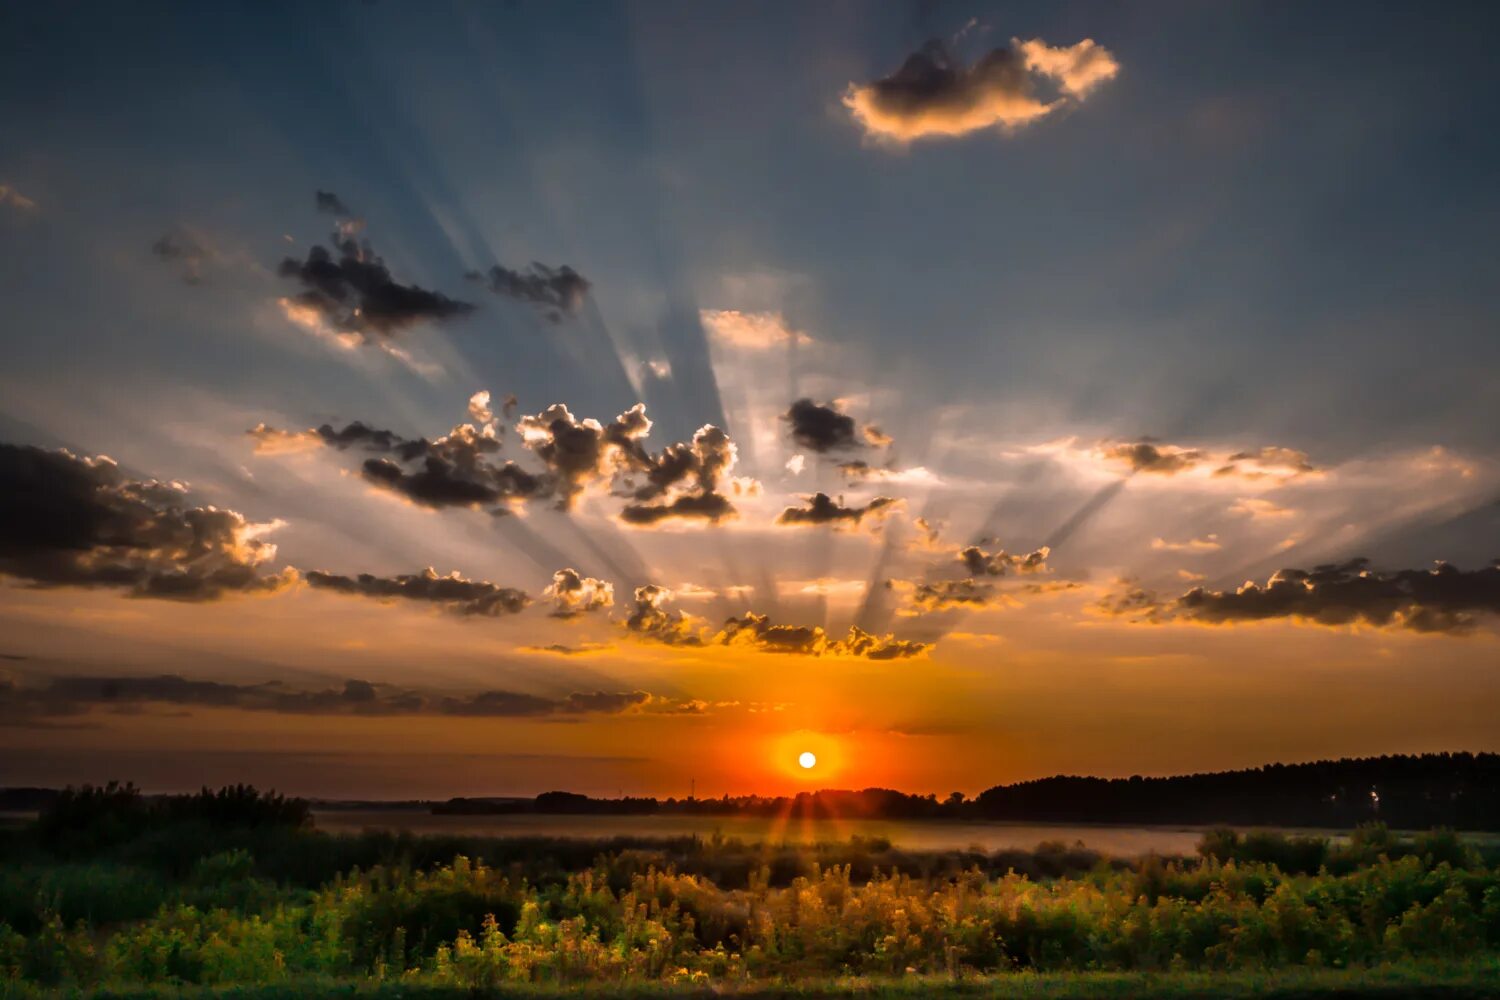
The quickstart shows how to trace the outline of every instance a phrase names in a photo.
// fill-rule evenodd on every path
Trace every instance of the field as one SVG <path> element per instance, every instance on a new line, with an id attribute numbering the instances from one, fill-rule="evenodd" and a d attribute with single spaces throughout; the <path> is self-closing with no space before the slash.
<path id="1" fill-rule="evenodd" d="M 1217 831 L 1205 834 L 1191 856 L 1124 858 L 1058 842 L 1023 850 L 908 850 L 871 838 L 819 844 L 770 844 L 711 837 L 578 839 L 423 836 L 391 832 L 330 834 L 307 826 L 305 807 L 240 789 L 152 804 L 119 789 L 69 796 L 34 823 L 0 836 L 0 971 L 12 996 L 57 989 L 118 995 L 208 989 L 241 996 L 315 992 L 413 996 L 491 991 L 692 994 L 712 989 L 750 996 L 847 994 L 960 996 L 1489 995 L 1500 988 L 1500 856 L 1495 849 L 1442 831 L 1401 837 L 1367 826 L 1342 839 Z"/>

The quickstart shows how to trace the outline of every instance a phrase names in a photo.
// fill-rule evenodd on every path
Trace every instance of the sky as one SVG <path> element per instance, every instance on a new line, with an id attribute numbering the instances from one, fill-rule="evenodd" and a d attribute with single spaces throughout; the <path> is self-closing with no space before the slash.
<path id="1" fill-rule="evenodd" d="M 1166 774 L 1380 753 L 1500 749 L 1500 187 L 1500 82 L 1491 69 L 1496 12 L 1481 4 L 628 3 L 318 4 L 6 5 L 0 19 L 0 786 L 132 780 L 152 791 L 245 781 L 309 796 L 388 798 L 580 792 L 703 796 L 876 786 L 944 794 L 1059 773 Z"/>

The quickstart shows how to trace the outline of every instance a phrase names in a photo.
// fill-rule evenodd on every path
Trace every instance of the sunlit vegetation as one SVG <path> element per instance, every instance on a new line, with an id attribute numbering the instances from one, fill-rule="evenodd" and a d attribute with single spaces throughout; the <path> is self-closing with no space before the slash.
<path id="1" fill-rule="evenodd" d="M 1175 977 L 1208 972 L 1261 977 L 1297 970 L 1349 970 L 1381 977 L 1433 967 L 1452 979 L 1493 981 L 1500 952 L 1500 855 L 1447 831 L 1400 837 L 1371 825 L 1342 840 L 1219 831 L 1204 837 L 1198 857 L 1112 859 L 1080 847 L 1045 843 L 1032 852 L 908 852 L 871 840 L 797 848 L 688 837 L 669 841 L 464 840 L 380 834 L 333 836 L 311 829 L 303 804 L 242 788 L 149 802 L 129 787 L 66 792 L 34 825 L 5 832 L 0 859 L 0 970 L 12 990 L 339 983 L 363 989 L 470 990 L 528 983 L 553 988 L 585 984 L 721 984 L 737 988 L 858 977 L 878 982 L 923 978 L 948 984 L 1024 973 L 1093 977 L 1109 972 Z"/>

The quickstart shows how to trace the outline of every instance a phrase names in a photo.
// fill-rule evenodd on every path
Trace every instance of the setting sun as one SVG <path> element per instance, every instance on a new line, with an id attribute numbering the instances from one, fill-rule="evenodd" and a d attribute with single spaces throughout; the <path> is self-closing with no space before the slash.
<path id="1" fill-rule="evenodd" d="M 811 769 L 816 766 L 817 760 L 815 754 L 810 751 L 803 751 L 798 758 L 799 765 L 804 769 Z"/>

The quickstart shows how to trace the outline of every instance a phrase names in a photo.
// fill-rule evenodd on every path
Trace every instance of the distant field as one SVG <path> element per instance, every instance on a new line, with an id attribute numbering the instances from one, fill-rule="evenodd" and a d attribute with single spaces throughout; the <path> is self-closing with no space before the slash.
<path id="1" fill-rule="evenodd" d="M 621 837 L 714 836 L 754 843 L 810 844 L 848 841 L 854 837 L 886 840 L 903 849 L 921 851 L 1030 849 L 1045 841 L 1078 842 L 1106 854 L 1130 858 L 1144 854 L 1191 855 L 1207 827 L 1180 825 L 1137 827 L 1103 825 L 883 820 L 780 820 L 756 817 L 533 815 L 436 815 L 416 810 L 313 810 L 317 828 L 331 832 L 356 832 L 368 829 L 414 833 L 494 837 L 562 837 L 594 840 Z M 1492 843 L 1500 839 L 1496 834 L 1465 834 L 1466 841 Z M 1289 830 L 1283 832 L 1326 836 L 1337 841 L 1340 833 L 1327 831 Z"/>

